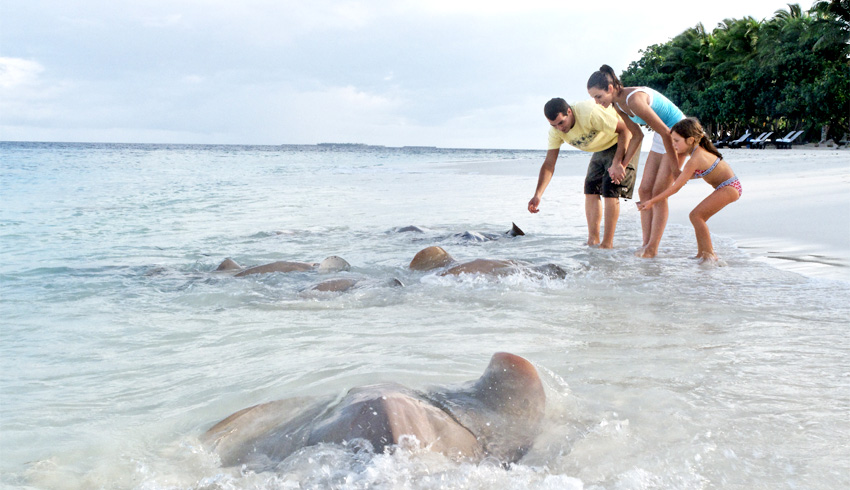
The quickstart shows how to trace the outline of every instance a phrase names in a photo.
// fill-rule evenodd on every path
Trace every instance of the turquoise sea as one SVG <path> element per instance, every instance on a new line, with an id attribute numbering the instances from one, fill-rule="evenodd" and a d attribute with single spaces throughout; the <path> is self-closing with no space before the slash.
<path id="1" fill-rule="evenodd" d="M 705 267 L 691 260 L 695 247 L 692 228 L 670 223 L 658 259 L 644 260 L 633 256 L 640 239 L 639 216 L 631 203 L 624 205 L 613 251 L 585 247 L 586 229 L 581 190 L 587 155 L 564 151 L 538 216 L 526 212 L 544 152 L 370 147 L 357 145 L 237 146 L 74 144 L 0 142 L 0 487 L 14 489 L 284 489 L 295 488 L 740 489 L 850 488 L 850 280 L 812 277 L 774 267 L 720 234 L 712 238 L 725 267 Z M 255 404 L 287 397 L 337 395 L 354 386 L 390 380 L 418 389 L 475 380 L 497 350 L 522 355 L 537 367 L 546 388 L 547 408 L 543 431 L 528 454 L 516 465 L 456 463 L 438 455 L 406 450 L 366 456 L 328 445 L 295 454 L 271 472 L 222 467 L 198 436 L 229 414 Z M 440 245 L 459 260 L 493 258 L 557 264 L 568 273 L 564 279 L 521 273 L 498 277 L 477 275 L 454 277 L 411 271 L 406 267 L 416 252 L 430 245 Z M 213 270 L 228 256 L 246 267 L 280 260 L 316 262 L 332 254 L 345 258 L 352 269 L 328 277 L 359 278 L 372 285 L 341 293 L 305 291 L 327 277 L 311 272 L 236 277 Z M 513 238 L 504 235 L 514 221 L 527 235 Z M 400 231 L 411 224 L 421 232 Z"/>

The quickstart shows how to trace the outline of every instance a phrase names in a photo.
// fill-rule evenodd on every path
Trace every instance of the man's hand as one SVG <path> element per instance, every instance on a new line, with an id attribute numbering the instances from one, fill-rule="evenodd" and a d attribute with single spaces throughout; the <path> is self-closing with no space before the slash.
<path id="1" fill-rule="evenodd" d="M 608 172 L 611 179 L 613 183 L 619 185 L 621 181 L 625 178 L 626 172 L 625 168 L 622 166 L 621 162 L 615 160 L 609 168 Z"/>
<path id="2" fill-rule="evenodd" d="M 539 211 L 540 198 L 535 196 L 530 200 L 528 204 L 528 208 L 529 212 L 534 213 L 538 213 Z"/>

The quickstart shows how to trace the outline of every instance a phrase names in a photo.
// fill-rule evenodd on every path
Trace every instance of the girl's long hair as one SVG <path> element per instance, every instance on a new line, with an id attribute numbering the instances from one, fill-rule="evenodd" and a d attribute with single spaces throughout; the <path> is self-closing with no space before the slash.
<path id="1" fill-rule="evenodd" d="M 722 155 L 713 144 L 708 136 L 704 132 L 703 128 L 698 120 L 694 117 L 687 117 L 674 124 L 670 132 L 674 132 L 686 139 L 693 136 L 698 146 L 722 159 Z"/>
<path id="2" fill-rule="evenodd" d="M 615 92 L 617 95 L 624 87 L 612 68 L 608 64 L 603 64 L 598 71 L 594 72 L 587 81 L 587 89 L 596 88 L 603 90 L 607 90 L 608 86 L 612 85 Z"/>

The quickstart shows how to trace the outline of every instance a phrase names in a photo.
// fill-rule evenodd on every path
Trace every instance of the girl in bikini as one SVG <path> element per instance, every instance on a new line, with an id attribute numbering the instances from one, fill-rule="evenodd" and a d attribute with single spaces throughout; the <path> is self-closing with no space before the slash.
<path id="1" fill-rule="evenodd" d="M 667 189 L 679 173 L 678 163 L 673 150 L 669 128 L 685 117 L 682 111 L 659 92 L 647 87 L 624 87 L 610 66 L 603 64 L 599 71 L 593 73 L 587 83 L 588 92 L 596 102 L 606 107 L 613 104 L 632 134 L 631 140 L 624 157 L 624 161 L 628 161 L 640 150 L 643 137 L 640 125 L 645 125 L 655 131 L 652 147 L 646 162 L 638 192 L 641 200 L 647 201 Z M 643 238 L 642 246 L 637 255 L 647 258 L 654 257 L 657 253 L 659 245 L 669 214 L 666 200 L 661 200 L 650 210 L 641 212 L 641 219 Z"/>
<path id="2" fill-rule="evenodd" d="M 678 191 L 691 179 L 701 178 L 716 189 L 692 211 L 689 216 L 695 230 L 698 249 L 696 257 L 700 262 L 717 260 L 711 241 L 707 220 L 727 205 L 739 199 L 742 194 L 741 184 L 729 165 L 704 133 L 702 126 L 696 118 L 689 117 L 673 125 L 670 134 L 677 159 L 677 165 L 685 164 L 680 175 L 671 186 L 649 200 L 637 202 L 638 209 L 642 211 L 649 210 Z"/>

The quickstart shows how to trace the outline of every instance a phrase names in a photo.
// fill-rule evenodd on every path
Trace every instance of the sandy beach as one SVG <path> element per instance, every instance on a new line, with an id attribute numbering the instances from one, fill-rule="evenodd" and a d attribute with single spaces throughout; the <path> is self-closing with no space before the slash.
<path id="1" fill-rule="evenodd" d="M 850 195 L 846 192 L 850 179 L 850 150 L 823 147 L 803 146 L 788 150 L 766 149 L 720 149 L 724 156 L 742 182 L 744 191 L 742 198 L 721 211 L 708 222 L 712 233 L 735 239 L 739 247 L 781 268 L 798 272 L 808 276 L 847 280 L 850 269 Z M 687 213 L 708 194 L 709 189 L 704 182 L 692 181 L 670 200 L 670 222 L 690 226 Z"/>

